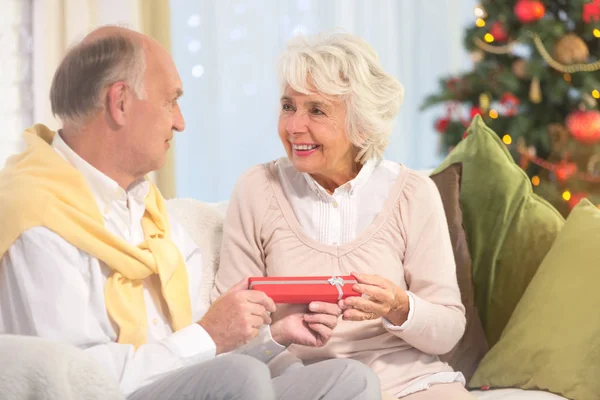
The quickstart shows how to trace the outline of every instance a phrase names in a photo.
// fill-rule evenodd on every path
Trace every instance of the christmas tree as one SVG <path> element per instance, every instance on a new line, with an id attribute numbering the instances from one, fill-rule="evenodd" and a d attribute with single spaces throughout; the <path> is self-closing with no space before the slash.
<path id="1" fill-rule="evenodd" d="M 565 216 L 584 196 L 600 206 L 600 114 L 597 103 L 600 96 L 600 0 L 484 0 L 474 10 L 473 25 L 466 30 L 464 43 L 472 58 L 474 65 L 473 70 L 459 76 L 447 77 L 441 80 L 441 92 L 427 98 L 422 108 L 444 103 L 446 111 L 436 122 L 436 130 L 440 132 L 443 151 L 448 152 L 461 140 L 470 121 L 477 114 L 481 114 L 486 124 L 498 134 L 517 162 L 530 177 L 535 192 L 548 200 Z"/>

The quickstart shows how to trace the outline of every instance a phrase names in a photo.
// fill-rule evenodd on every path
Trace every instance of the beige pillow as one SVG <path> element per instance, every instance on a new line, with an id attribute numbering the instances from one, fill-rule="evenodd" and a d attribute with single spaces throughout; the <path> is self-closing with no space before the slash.
<path id="1" fill-rule="evenodd" d="M 460 194 L 462 174 L 462 163 L 455 163 L 431 176 L 440 193 L 445 212 L 451 239 L 456 266 L 457 277 L 461 295 L 461 299 L 466 311 L 466 327 L 464 335 L 454 348 L 448 353 L 441 356 L 441 360 L 446 362 L 456 370 L 462 372 L 467 380 L 471 378 L 481 360 L 488 350 L 488 345 L 483 328 L 474 299 L 474 289 L 472 275 L 472 263 L 469 251 L 460 203 Z"/>

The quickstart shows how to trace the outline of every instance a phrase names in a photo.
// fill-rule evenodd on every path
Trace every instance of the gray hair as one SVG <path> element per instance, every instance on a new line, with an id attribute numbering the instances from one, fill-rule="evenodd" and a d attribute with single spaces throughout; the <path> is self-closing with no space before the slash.
<path id="1" fill-rule="evenodd" d="M 145 98 L 144 87 L 144 76 L 146 65 L 143 44 L 139 41 L 122 34 L 112 34 L 88 42 L 81 43 L 72 48 L 62 61 L 54 75 L 50 92 L 50 97 L 52 113 L 63 121 L 81 125 L 91 114 L 104 107 L 102 95 L 104 89 L 114 83 L 120 81 L 126 82 L 138 98 Z"/>
<path id="2" fill-rule="evenodd" d="M 369 44 L 357 37 L 347 33 L 333 32 L 306 37 L 301 35 L 291 40 L 281 57 L 279 65 L 281 92 L 288 86 L 301 93 L 308 94 L 316 92 L 326 97 L 341 99 L 346 106 L 346 135 L 357 150 L 356 161 L 362 163 L 372 158 L 382 158 L 389 143 L 388 139 L 403 100 L 404 89 L 398 80 L 384 71 L 376 53 Z"/>

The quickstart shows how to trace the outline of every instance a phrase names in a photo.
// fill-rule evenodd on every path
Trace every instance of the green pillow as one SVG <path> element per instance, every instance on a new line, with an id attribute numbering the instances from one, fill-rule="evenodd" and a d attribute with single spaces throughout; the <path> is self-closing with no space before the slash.
<path id="1" fill-rule="evenodd" d="M 441 171 L 452 164 L 461 162 L 463 166 L 461 196 L 463 220 L 471 256 L 476 305 L 479 311 L 489 345 L 496 344 L 515 307 L 564 223 L 564 217 L 545 200 L 533 193 L 528 176 L 515 162 L 505 146 L 494 132 L 485 125 L 479 114 L 473 120 L 466 136 L 447 157 L 434 173 Z"/>
<path id="2" fill-rule="evenodd" d="M 547 390 L 573 400 L 597 400 L 600 394 L 600 313 L 597 308 L 600 303 L 600 211 L 585 198 L 571 212 L 561 232 L 528 287 L 512 316 L 500 340 L 487 354 L 468 386 L 514 387 Z"/>

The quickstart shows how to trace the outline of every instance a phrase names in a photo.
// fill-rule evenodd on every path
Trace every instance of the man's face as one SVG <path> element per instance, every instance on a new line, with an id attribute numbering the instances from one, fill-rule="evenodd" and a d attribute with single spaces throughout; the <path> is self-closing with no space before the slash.
<path id="1" fill-rule="evenodd" d="M 168 53 L 160 48 L 149 46 L 146 51 L 146 70 L 144 78 L 145 97 L 138 99 L 131 93 L 131 111 L 127 123 L 123 145 L 129 159 L 124 161 L 135 171 L 135 175 L 142 176 L 163 166 L 166 158 L 166 153 L 170 147 L 170 142 L 175 131 L 181 132 L 186 126 L 177 100 L 183 93 L 181 80 L 172 59 Z"/>

